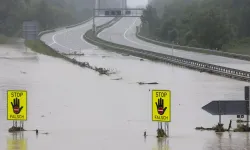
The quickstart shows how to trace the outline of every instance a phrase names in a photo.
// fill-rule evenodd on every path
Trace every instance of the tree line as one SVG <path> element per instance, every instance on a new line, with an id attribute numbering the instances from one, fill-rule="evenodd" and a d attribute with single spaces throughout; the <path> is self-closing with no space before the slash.
<path id="1" fill-rule="evenodd" d="M 11 37 L 16 35 L 16 33 L 20 35 L 20 31 L 22 26 L 22 21 L 33 20 L 37 20 L 40 25 L 40 30 L 44 30 L 53 28 L 72 24 L 80 22 L 92 16 L 92 8 L 94 7 L 94 3 L 92 3 L 92 0 L 88 0 L 76 1 L 74 4 L 74 1 L 60 0 L 0 0 L 0 34 Z M 87 7 L 85 3 L 89 5 Z M 77 10 L 76 5 L 78 5 Z M 82 5 L 83 7 L 78 7 Z"/>
<path id="2" fill-rule="evenodd" d="M 146 7 L 141 18 L 143 29 L 142 31 L 147 33 L 148 35 L 159 39 L 163 41 L 177 43 L 181 45 L 205 48 L 222 50 L 226 51 L 226 50 L 240 47 L 244 47 L 247 49 L 250 45 L 250 0 L 173 0 L 165 0 L 166 2 L 164 8 L 161 8 L 162 15 L 157 14 L 159 11 L 154 7 L 150 4 Z"/>

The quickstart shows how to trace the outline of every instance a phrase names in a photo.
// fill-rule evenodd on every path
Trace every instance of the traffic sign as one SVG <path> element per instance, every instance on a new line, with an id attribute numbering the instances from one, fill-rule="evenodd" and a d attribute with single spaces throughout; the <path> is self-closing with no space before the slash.
<path id="1" fill-rule="evenodd" d="M 8 90 L 7 93 L 7 120 L 18 120 L 23 121 L 27 120 L 27 91 L 21 90 Z"/>
<path id="2" fill-rule="evenodd" d="M 40 38 L 38 36 L 39 32 L 39 25 L 38 21 L 24 21 L 23 24 L 22 33 L 23 31 L 23 38 L 26 40 L 35 40 Z"/>
<path id="3" fill-rule="evenodd" d="M 229 101 L 231 100 L 228 100 L 224 101 L 213 101 L 209 103 L 202 107 L 202 109 L 213 115 L 236 115 L 240 114 L 243 115 L 247 115 L 247 111 L 246 106 L 247 108 L 248 101 L 244 100 L 235 100 Z"/>
<path id="4" fill-rule="evenodd" d="M 152 121 L 165 122 L 171 122 L 171 91 L 169 90 L 152 90 Z"/>
<path id="5" fill-rule="evenodd" d="M 244 115 L 237 115 L 237 118 L 244 118 Z"/>

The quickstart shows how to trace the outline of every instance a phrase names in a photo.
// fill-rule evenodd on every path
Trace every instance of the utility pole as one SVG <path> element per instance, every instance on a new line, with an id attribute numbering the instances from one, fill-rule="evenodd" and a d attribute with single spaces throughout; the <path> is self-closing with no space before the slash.
<path id="1" fill-rule="evenodd" d="M 250 90 L 249 86 L 245 86 L 245 99 L 247 102 L 246 110 L 247 114 L 247 127 L 249 127 L 249 90 Z"/>
<path id="2" fill-rule="evenodd" d="M 97 9 L 100 9 L 101 5 L 100 0 L 98 0 L 98 7 L 99 8 Z M 98 16 L 100 12 L 99 11 L 99 10 L 98 10 L 98 14 Z"/>

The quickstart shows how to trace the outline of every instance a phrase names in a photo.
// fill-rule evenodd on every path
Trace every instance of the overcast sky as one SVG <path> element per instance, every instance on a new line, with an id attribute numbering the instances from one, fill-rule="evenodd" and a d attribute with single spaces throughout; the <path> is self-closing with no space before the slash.
<path id="1" fill-rule="evenodd" d="M 140 5 L 146 5 L 148 1 L 149 0 L 127 0 L 128 7 L 129 6 L 134 7 Z"/>

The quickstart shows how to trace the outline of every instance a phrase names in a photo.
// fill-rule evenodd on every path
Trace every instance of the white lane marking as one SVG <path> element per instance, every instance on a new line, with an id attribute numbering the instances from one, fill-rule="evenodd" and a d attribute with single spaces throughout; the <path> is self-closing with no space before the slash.
<path id="1" fill-rule="evenodd" d="M 51 42 L 53 43 L 49 44 L 49 46 L 53 46 L 51 45 L 55 44 L 55 42 Z"/>
<path id="2" fill-rule="evenodd" d="M 101 34 L 103 34 L 108 30 L 115 28 L 120 22 L 121 24 L 121 20 L 125 18 L 122 18 L 122 19 L 115 23 L 112 27 L 106 28 L 102 31 L 103 32 L 98 33 L 97 37 L 100 38 Z M 113 34 L 109 34 L 111 38 L 112 35 Z"/>
<path id="3" fill-rule="evenodd" d="M 141 46 L 145 46 L 150 48 L 154 48 L 154 49 L 158 47 L 155 47 L 143 44 L 136 42 L 131 40 L 126 36 L 128 31 L 134 26 L 138 18 L 135 19 L 135 20 L 124 33 L 123 35 L 124 39 L 125 39 L 130 42 Z"/>
<path id="4" fill-rule="evenodd" d="M 56 44 L 62 47 L 70 50 L 71 48 L 68 47 L 61 44 L 56 41 L 56 36 L 66 33 L 69 31 L 75 30 L 78 29 L 83 28 L 89 25 L 90 23 L 91 22 L 87 22 L 87 23 L 81 26 L 76 28 L 77 27 L 73 28 L 67 29 L 63 31 L 59 32 L 58 32 L 52 36 L 53 44 Z"/>
<path id="5" fill-rule="evenodd" d="M 85 41 L 83 37 L 85 33 L 81 35 L 80 39 L 81 38 L 81 40 L 87 44 L 93 47 L 93 48 L 91 48 L 90 50 L 98 49 L 98 46 L 96 46 L 88 42 L 86 40 Z M 99 37 L 99 35 L 102 32 L 98 33 L 97 37 Z M 114 18 L 113 17 L 110 20 L 108 20 L 109 21 Z M 100 21 L 99 19 L 98 21 Z M 105 28 L 108 29 L 108 28 Z M 105 29 L 104 29 L 105 30 Z M 102 31 L 103 32 L 103 31 Z"/>
<path id="6" fill-rule="evenodd" d="M 72 50 L 71 48 L 67 47 L 66 46 L 61 44 L 56 41 L 56 36 L 66 33 L 70 31 L 71 31 L 83 28 L 93 23 L 91 22 L 93 20 L 88 21 L 90 22 L 87 22 L 79 27 L 76 27 L 64 30 L 65 31 L 59 32 L 57 33 L 52 36 L 53 43 L 52 43 L 48 46 L 53 46 L 51 45 L 56 44 L 62 47 L 67 49 Z M 98 48 L 98 47 L 94 45 L 89 43 L 86 41 L 85 41 L 83 37 L 85 33 L 83 33 L 80 37 L 81 41 L 82 41 L 89 45 L 93 47 L 93 48 L 90 49 L 92 50 Z M 97 22 L 95 23 L 100 22 L 101 19 L 99 19 L 95 21 Z"/>
<path id="7" fill-rule="evenodd" d="M 50 46 L 54 44 L 56 44 L 62 47 L 67 49 L 72 50 L 72 48 L 70 48 L 57 42 L 56 40 L 56 36 L 66 33 L 70 31 L 71 31 L 83 28 L 90 25 L 91 24 L 92 24 L 91 20 L 89 21 L 84 24 L 79 26 L 80 27 L 74 27 L 69 29 L 63 30 L 65 31 L 58 32 L 52 36 L 53 44 L 52 42 Z M 80 40 L 81 39 L 86 42 L 81 36 Z M 97 22 L 101 21 L 99 20 L 95 21 Z"/>

